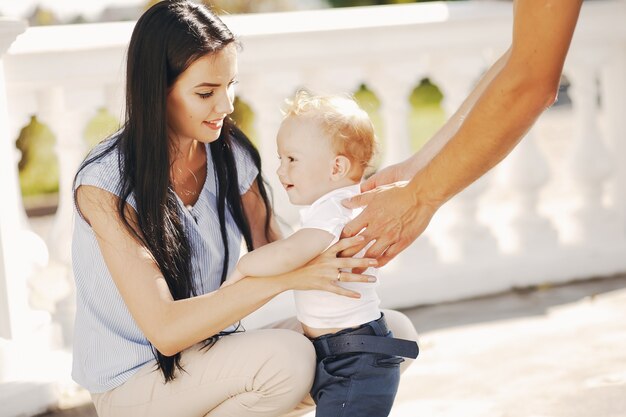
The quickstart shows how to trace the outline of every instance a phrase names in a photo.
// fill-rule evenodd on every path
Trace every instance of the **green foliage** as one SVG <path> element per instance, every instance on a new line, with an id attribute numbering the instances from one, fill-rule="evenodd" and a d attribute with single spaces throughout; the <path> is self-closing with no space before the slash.
<path id="1" fill-rule="evenodd" d="M 19 180 L 22 192 L 25 196 L 54 193 L 58 192 L 59 184 L 59 163 L 54 149 L 55 143 L 55 137 L 49 128 L 37 120 L 36 116 L 32 116 L 29 124 L 21 130 L 15 145 L 22 152 L 22 157 L 18 164 L 19 170 Z"/>
<path id="2" fill-rule="evenodd" d="M 446 119 L 446 115 L 441 105 L 443 95 L 436 85 L 432 84 L 429 79 L 425 78 L 420 83 L 413 91 L 409 99 L 411 106 L 409 118 L 409 132 L 411 143 L 411 147 L 413 151 L 419 150 L 423 145 L 444 123 Z"/>
<path id="3" fill-rule="evenodd" d="M 427 78 L 423 78 L 420 83 L 413 91 L 409 100 L 412 106 L 417 107 L 440 106 L 443 98 L 443 95 L 437 86 L 431 83 L 431 81 Z"/>
<path id="4" fill-rule="evenodd" d="M 29 26 L 45 26 L 59 24 L 60 22 L 58 18 L 52 10 L 39 6 L 37 6 L 28 18 Z"/>

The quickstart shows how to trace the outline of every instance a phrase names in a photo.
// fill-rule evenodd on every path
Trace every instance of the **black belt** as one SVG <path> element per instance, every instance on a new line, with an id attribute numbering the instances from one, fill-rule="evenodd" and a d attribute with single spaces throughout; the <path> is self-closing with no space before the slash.
<path id="1" fill-rule="evenodd" d="M 315 348 L 318 359 L 320 360 L 328 356 L 350 353 L 375 353 L 406 357 L 415 359 L 418 355 L 419 349 L 416 342 L 402 339 L 385 337 L 389 332 L 385 319 L 383 314 L 379 319 L 356 328 L 330 335 L 324 335 L 314 339 L 313 344 Z"/>

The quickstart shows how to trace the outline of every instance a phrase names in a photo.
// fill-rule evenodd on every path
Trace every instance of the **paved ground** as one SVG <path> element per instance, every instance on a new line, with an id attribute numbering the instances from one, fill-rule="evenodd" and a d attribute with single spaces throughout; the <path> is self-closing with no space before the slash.
<path id="1" fill-rule="evenodd" d="M 391 417 L 626 417 L 626 275 L 551 288 L 518 291 L 477 299 L 406 310 L 421 335 L 421 352 L 419 360 L 405 373 Z M 96 417 L 90 404 L 71 409 L 49 413 L 40 417 Z"/>

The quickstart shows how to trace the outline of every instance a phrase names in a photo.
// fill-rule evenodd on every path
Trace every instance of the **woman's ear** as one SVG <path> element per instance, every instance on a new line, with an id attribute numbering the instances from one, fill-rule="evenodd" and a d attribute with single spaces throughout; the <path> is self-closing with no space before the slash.
<path id="1" fill-rule="evenodd" d="M 351 164 L 350 160 L 346 157 L 342 155 L 339 155 L 335 157 L 332 171 L 331 180 L 339 180 L 347 177 L 351 169 Z"/>

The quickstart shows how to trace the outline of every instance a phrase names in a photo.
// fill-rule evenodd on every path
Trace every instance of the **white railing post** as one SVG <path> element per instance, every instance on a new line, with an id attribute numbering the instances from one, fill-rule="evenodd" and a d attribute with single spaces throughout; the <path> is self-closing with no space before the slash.
<path id="1" fill-rule="evenodd" d="M 23 232 L 20 227 L 22 215 L 18 202 L 20 198 L 16 165 L 13 156 L 15 155 L 13 143 L 8 133 L 8 106 L 6 96 L 6 85 L 4 71 L 4 54 L 19 34 L 27 28 L 25 22 L 0 19 L 0 193 L 3 197 L 3 201 L 0 205 L 0 338 L 13 339 L 24 329 L 23 322 L 28 314 L 27 286 L 24 266 L 21 261 L 24 257 L 16 241 Z"/>
<path id="2" fill-rule="evenodd" d="M 538 213 L 540 190 L 550 181 L 549 168 L 545 158 L 541 153 L 536 143 L 536 127 L 533 127 L 501 165 L 497 178 L 503 190 L 508 190 L 513 207 L 512 213 L 508 218 L 499 239 L 504 252 L 517 254 L 552 251 L 558 246 L 557 232 L 548 219 Z"/>
<path id="3" fill-rule="evenodd" d="M 464 261 L 471 258 L 490 257 L 499 250 L 497 243 L 490 229 L 479 222 L 479 203 L 481 198 L 489 188 L 491 181 L 491 176 L 487 175 L 472 184 L 447 203 L 445 213 L 449 215 L 450 220 L 445 228 L 445 242 L 440 253 L 443 260 L 453 262 Z M 475 82 L 479 79 L 481 71 L 485 65 L 478 51 L 474 51 L 474 55 L 444 59 L 435 57 L 432 61 L 430 71 L 433 75 L 431 79 L 438 87 L 444 95 L 442 103 L 448 117 L 452 116 L 458 109 L 471 90 Z"/>
<path id="4" fill-rule="evenodd" d="M 610 58 L 602 70 L 600 79 L 602 112 L 604 117 L 607 141 L 613 157 L 626 156 L 626 41 L 611 49 Z M 620 228 L 624 236 L 626 236 L 626 164 L 617 160 L 614 168 L 616 174 L 610 192 L 611 199 L 619 216 Z"/>
<path id="5" fill-rule="evenodd" d="M 26 241 L 30 233 L 25 226 L 18 181 L 17 164 L 14 158 L 14 145 L 8 131 L 8 111 L 4 65 L 4 54 L 17 36 L 25 30 L 26 22 L 0 19 L 0 193 L 3 197 L 0 207 L 0 396 L 3 400 L 0 409 L 0 415 L 9 417 L 31 415 L 42 412 L 55 401 L 54 387 L 40 375 L 43 367 L 50 365 L 48 353 L 50 348 L 49 313 L 31 310 L 28 300 L 28 279 L 33 271 L 32 252 L 38 248 L 27 247 Z"/>
<path id="6" fill-rule="evenodd" d="M 433 58 L 430 63 L 430 80 L 439 88 L 443 95 L 442 105 L 448 117 L 452 116 L 456 112 L 480 78 L 482 71 L 486 69 L 487 65 L 484 59 L 481 58 L 480 51 L 469 51 L 470 55 L 447 57 L 438 56 Z"/>
<path id="7" fill-rule="evenodd" d="M 411 155 L 410 139 L 408 126 L 410 107 L 409 99 L 413 88 L 419 80 L 412 65 L 393 65 L 395 66 L 373 68 L 367 78 L 368 84 L 380 101 L 380 111 L 383 121 L 384 128 L 383 151 L 381 167 L 385 167 L 403 161 Z"/>
<path id="8" fill-rule="evenodd" d="M 400 64 L 385 66 L 377 66 L 370 68 L 366 81 L 368 85 L 380 101 L 380 111 L 384 128 L 384 136 L 383 143 L 378 145 L 382 148 L 381 168 L 398 163 L 410 157 L 413 153 L 410 143 L 410 136 L 409 131 L 410 97 L 414 88 L 425 74 L 419 70 L 424 68 L 423 62 L 417 61 L 409 63 L 405 62 Z M 424 276 L 418 278 L 412 273 L 406 273 L 406 264 L 419 264 L 421 272 L 428 276 L 429 271 L 436 270 L 440 260 L 439 254 L 428 235 L 423 234 L 414 242 L 380 271 L 379 278 L 386 285 L 380 288 L 381 300 L 392 300 L 401 305 L 410 303 L 412 291 L 408 290 L 423 282 Z"/>
<path id="9" fill-rule="evenodd" d="M 67 290 L 64 296 L 57 297 L 54 318 L 61 327 L 64 347 L 70 347 L 73 331 L 74 299 L 74 285 L 71 266 L 71 250 L 73 207 L 72 184 L 77 168 L 85 155 L 86 148 L 83 136 L 83 131 L 91 114 L 88 109 L 71 110 L 66 102 L 66 90 L 60 86 L 52 86 L 41 90 L 38 95 L 38 106 L 40 119 L 49 125 L 56 137 L 55 149 L 59 162 L 60 171 L 59 180 L 59 204 L 52 227 L 47 238 L 48 247 L 50 251 L 51 263 L 56 267 L 57 279 L 65 282 Z"/>
<path id="10" fill-rule="evenodd" d="M 59 205 L 53 226 L 48 237 L 48 245 L 50 249 L 51 257 L 69 267 L 71 259 L 70 254 L 72 223 L 72 210 L 73 206 L 71 189 L 74 175 L 85 154 L 85 146 L 83 138 L 83 131 L 91 113 L 85 109 L 73 110 L 66 104 L 66 90 L 60 86 L 54 86 L 43 89 L 38 95 L 39 115 L 41 121 L 49 125 L 56 138 L 55 148 L 59 163 L 60 170 L 59 183 Z"/>
<path id="11" fill-rule="evenodd" d="M 567 227 L 564 226 L 561 234 L 565 243 L 592 245 L 605 245 L 623 231 L 616 230 L 616 211 L 605 206 L 604 199 L 607 182 L 614 171 L 613 157 L 608 151 L 598 123 L 598 110 L 597 99 L 598 95 L 597 78 L 601 64 L 607 56 L 597 51 L 588 51 L 588 55 L 575 60 L 576 64 L 570 69 L 568 76 L 571 81 L 570 93 L 574 108 L 574 122 L 576 126 L 572 148 L 567 158 L 568 174 L 571 188 L 576 194 L 564 218 L 567 222 Z"/>
<path id="12" fill-rule="evenodd" d="M 315 94 L 353 94 L 358 88 L 363 77 L 363 68 L 356 66 L 350 66 L 346 67 L 342 67 L 316 68 L 302 73 L 302 79 L 306 80 L 304 86 Z"/>

